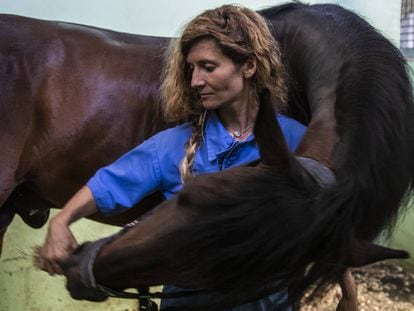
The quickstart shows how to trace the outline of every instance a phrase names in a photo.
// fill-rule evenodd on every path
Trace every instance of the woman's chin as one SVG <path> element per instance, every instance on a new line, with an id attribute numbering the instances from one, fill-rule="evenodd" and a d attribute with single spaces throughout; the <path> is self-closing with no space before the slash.
<path id="1" fill-rule="evenodd" d="M 209 110 L 215 110 L 219 108 L 221 106 L 218 103 L 209 101 L 208 100 L 206 101 L 201 101 L 201 105 L 202 105 L 204 109 Z"/>

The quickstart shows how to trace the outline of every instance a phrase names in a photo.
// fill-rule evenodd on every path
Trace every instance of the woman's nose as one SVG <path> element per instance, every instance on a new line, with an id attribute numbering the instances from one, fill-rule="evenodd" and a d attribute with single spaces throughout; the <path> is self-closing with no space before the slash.
<path id="1" fill-rule="evenodd" d="M 196 70 L 194 70 L 192 74 L 191 85 L 192 88 L 197 88 L 201 87 L 205 85 L 205 80 L 200 71 Z"/>

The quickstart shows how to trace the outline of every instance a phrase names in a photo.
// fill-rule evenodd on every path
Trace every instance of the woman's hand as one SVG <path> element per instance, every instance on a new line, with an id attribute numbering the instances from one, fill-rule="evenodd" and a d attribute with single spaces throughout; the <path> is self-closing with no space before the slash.
<path id="1" fill-rule="evenodd" d="M 61 266 L 62 261 L 67 258 L 70 252 L 78 246 L 77 242 L 69 227 L 71 224 L 81 218 L 89 216 L 97 212 L 97 210 L 91 190 L 86 186 L 84 186 L 69 200 L 63 208 L 50 222 L 46 239 L 43 246 L 38 251 L 38 257 L 36 260 L 36 265 L 41 269 L 47 272 L 51 275 L 58 274 L 63 274 Z"/>
<path id="2" fill-rule="evenodd" d="M 58 274 L 62 274 L 63 272 L 60 266 L 61 262 L 67 258 L 69 253 L 78 246 L 77 242 L 74 236 L 70 230 L 67 224 L 59 220 L 59 215 L 51 220 L 48 230 L 47 236 L 45 240 L 44 245 L 40 248 L 39 255 L 38 264 L 39 268 L 47 272 L 51 275 Z"/>

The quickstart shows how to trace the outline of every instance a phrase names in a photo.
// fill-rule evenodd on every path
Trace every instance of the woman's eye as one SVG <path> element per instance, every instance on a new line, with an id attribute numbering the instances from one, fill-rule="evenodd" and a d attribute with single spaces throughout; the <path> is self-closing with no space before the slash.
<path id="1" fill-rule="evenodd" d="M 215 71 L 213 70 L 217 67 L 209 65 L 208 65 L 204 67 L 206 68 L 205 69 L 209 72 Z"/>

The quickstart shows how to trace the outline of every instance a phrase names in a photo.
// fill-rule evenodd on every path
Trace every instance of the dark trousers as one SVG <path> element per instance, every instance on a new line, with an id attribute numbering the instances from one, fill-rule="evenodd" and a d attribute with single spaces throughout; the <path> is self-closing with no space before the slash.
<path id="1" fill-rule="evenodd" d="M 238 306 L 230 308 L 219 310 L 222 311 L 292 311 L 292 307 L 285 305 L 287 298 L 287 289 L 279 292 L 269 295 L 259 300 Z M 211 303 L 213 297 L 206 295 L 198 295 L 198 296 L 182 298 L 170 299 L 163 299 L 161 302 L 161 307 L 160 311 L 167 309 L 165 308 L 173 307 L 179 309 L 180 306 L 191 305 L 195 306 L 200 305 L 200 306 Z M 170 285 L 165 285 L 162 292 L 169 293 L 181 291 L 183 290 Z"/>

